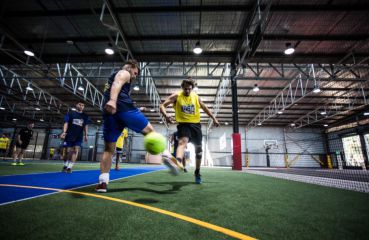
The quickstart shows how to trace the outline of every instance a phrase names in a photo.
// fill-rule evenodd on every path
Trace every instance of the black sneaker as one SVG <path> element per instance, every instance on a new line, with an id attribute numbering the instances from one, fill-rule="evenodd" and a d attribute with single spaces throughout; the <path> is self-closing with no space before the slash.
<path id="1" fill-rule="evenodd" d="M 107 184 L 105 182 L 101 182 L 103 183 L 98 184 L 95 189 L 96 192 L 105 193 L 107 192 Z"/>
<path id="2" fill-rule="evenodd" d="M 68 173 L 72 173 L 72 172 L 71 168 L 67 168 L 66 172 Z"/>
<path id="3" fill-rule="evenodd" d="M 195 174 L 195 183 L 197 184 L 201 184 L 202 183 L 201 176 L 200 174 Z"/>
<path id="4" fill-rule="evenodd" d="M 67 171 L 67 166 L 63 166 L 62 172 L 66 173 Z"/>
<path id="5" fill-rule="evenodd" d="M 186 174 L 188 172 L 186 168 L 183 169 L 183 170 Z"/>

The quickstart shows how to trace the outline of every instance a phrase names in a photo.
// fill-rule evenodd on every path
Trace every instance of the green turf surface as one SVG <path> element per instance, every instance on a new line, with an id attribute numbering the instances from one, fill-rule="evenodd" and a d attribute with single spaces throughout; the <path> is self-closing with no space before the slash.
<path id="1" fill-rule="evenodd" d="M 103 195 L 140 203 L 175 212 L 230 229 L 260 239 L 367 239 L 369 235 L 369 194 L 355 192 L 301 183 L 232 171 L 225 169 L 203 169 L 202 173 L 204 182 L 202 185 L 195 185 L 192 173 L 182 174 L 176 178 L 163 171 L 151 173 L 112 182 L 109 186 L 109 193 Z M 3 206 L 0 206 L 0 220 L 1 224 L 0 239 L 172 239 L 233 239 L 223 234 L 215 232 L 187 222 L 139 208 L 106 200 L 64 193 L 61 193 Z M 92 193 L 93 187 L 88 187 L 79 190 Z"/>

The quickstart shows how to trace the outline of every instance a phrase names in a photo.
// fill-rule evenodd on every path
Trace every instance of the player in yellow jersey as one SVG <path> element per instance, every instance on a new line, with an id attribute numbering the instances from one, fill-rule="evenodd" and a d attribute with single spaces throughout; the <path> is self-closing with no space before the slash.
<path id="1" fill-rule="evenodd" d="M 118 138 L 116 144 L 116 161 L 115 170 L 120 170 L 119 166 L 120 158 L 120 154 L 123 154 L 123 149 L 125 141 L 128 136 L 128 133 L 127 128 L 124 128 L 124 129 L 121 134 Z"/>
<path id="2" fill-rule="evenodd" d="M 1 157 L 5 158 L 6 156 L 7 148 L 8 150 L 10 140 L 9 139 L 6 134 L 2 134 L 1 138 L 0 139 L 0 151 Z"/>
<path id="3" fill-rule="evenodd" d="M 210 117 L 212 118 L 216 127 L 220 125 L 218 121 L 196 93 L 192 92 L 195 84 L 191 77 L 187 79 L 183 80 L 181 85 L 182 91 L 173 94 L 168 97 L 160 107 L 161 112 L 165 117 L 169 123 L 173 123 L 174 119 L 165 111 L 167 107 L 172 104 L 175 111 L 175 121 L 178 122 L 177 128 L 179 141 L 176 154 L 177 160 L 183 163 L 184 157 L 184 152 L 188 142 L 192 142 L 195 146 L 196 160 L 195 181 L 197 184 L 201 184 L 200 168 L 202 156 L 202 136 L 200 120 L 200 108 Z"/>

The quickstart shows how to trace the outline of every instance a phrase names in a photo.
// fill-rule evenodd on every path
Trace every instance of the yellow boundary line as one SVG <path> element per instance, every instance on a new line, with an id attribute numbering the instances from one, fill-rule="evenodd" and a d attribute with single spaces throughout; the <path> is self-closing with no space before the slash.
<path id="1" fill-rule="evenodd" d="M 211 230 L 219 232 L 237 239 L 248 240 L 253 240 L 256 239 L 238 232 L 209 223 L 193 218 L 183 215 L 172 212 L 158 208 L 154 207 L 121 199 L 109 197 L 104 195 L 96 194 L 89 193 L 71 190 L 66 190 L 53 188 L 49 188 L 32 186 L 19 185 L 7 184 L 0 184 L 0 187 L 15 187 L 20 188 L 37 189 L 54 191 L 59 192 L 69 193 L 81 195 L 98 198 L 107 200 L 121 203 L 145 209 L 166 215 L 192 223 Z"/>

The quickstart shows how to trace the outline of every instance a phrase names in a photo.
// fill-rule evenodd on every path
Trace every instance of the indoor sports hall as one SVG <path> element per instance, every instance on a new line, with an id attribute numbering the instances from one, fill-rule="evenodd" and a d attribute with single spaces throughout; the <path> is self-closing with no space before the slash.
<path id="1" fill-rule="evenodd" d="M 168 239 L 172 240 L 207 239 L 368 239 L 369 229 L 369 2 L 362 0 L 178 0 L 2 0 L 0 7 L 0 239 Z M 151 131 L 159 133 L 158 138 L 150 137 Z"/>

